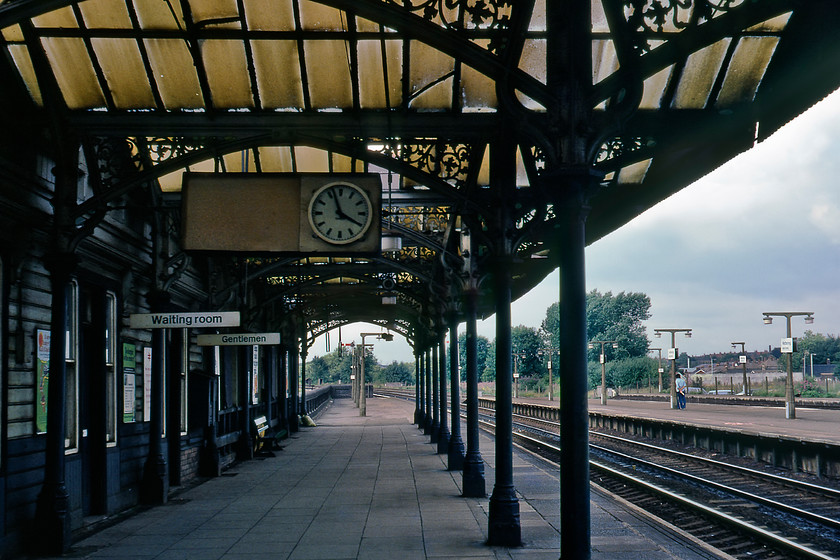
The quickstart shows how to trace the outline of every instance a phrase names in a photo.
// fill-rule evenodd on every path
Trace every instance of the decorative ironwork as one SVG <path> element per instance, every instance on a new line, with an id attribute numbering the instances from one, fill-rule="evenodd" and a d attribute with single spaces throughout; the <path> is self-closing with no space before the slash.
<path id="1" fill-rule="evenodd" d="M 147 147 L 147 152 L 149 160 L 155 164 L 159 164 L 175 158 L 181 157 L 205 148 L 206 143 L 191 143 L 194 139 L 189 139 L 182 137 L 150 137 L 145 139 L 145 143 Z"/>
<path id="2" fill-rule="evenodd" d="M 746 0 L 623 0 L 625 16 L 630 28 L 637 31 L 652 33 L 662 33 L 669 30 L 678 31 L 704 23 L 743 4 Z M 650 51 L 650 44 L 647 39 L 638 35 L 635 39 L 635 48 L 644 52 Z"/>
<path id="3" fill-rule="evenodd" d="M 142 167 L 142 162 L 136 145 L 132 139 L 128 139 L 109 137 L 96 137 L 93 141 L 91 147 L 95 160 L 95 167 L 98 173 L 98 183 L 102 188 L 107 189 L 117 184 L 124 178 L 137 173 Z"/>
<path id="4" fill-rule="evenodd" d="M 408 207 L 391 207 L 388 209 L 390 213 L 389 218 L 391 221 L 409 229 L 426 234 L 441 234 L 446 231 L 450 220 L 450 212 L 448 207 L 435 207 L 412 206 Z"/>
<path id="5" fill-rule="evenodd" d="M 420 170 L 457 186 L 462 186 L 467 179 L 472 148 L 470 145 L 462 143 L 449 143 L 444 141 L 416 139 L 397 142 L 386 142 L 369 145 L 369 149 L 391 158 L 403 161 Z"/>
<path id="6" fill-rule="evenodd" d="M 651 138 L 641 137 L 626 138 L 616 137 L 607 141 L 600 147 L 595 160 L 596 165 L 612 160 L 623 157 L 633 152 L 636 152 L 651 145 L 655 141 Z"/>
<path id="7" fill-rule="evenodd" d="M 408 0 L 404 2 L 400 0 L 385 0 L 389 3 L 403 6 L 408 10 L 415 13 L 420 13 L 424 19 L 438 23 L 447 29 L 507 29 L 509 25 L 513 4 L 512 0 Z"/>

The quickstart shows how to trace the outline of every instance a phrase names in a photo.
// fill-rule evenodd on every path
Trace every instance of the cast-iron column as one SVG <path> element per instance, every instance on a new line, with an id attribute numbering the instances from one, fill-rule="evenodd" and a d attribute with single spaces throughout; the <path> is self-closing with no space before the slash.
<path id="1" fill-rule="evenodd" d="M 251 410 L 255 388 L 253 382 L 254 369 L 253 352 L 253 346 L 235 346 L 238 355 L 237 364 L 240 372 L 239 381 L 239 391 L 243 397 L 240 412 L 240 435 L 237 443 L 238 447 L 237 458 L 241 460 L 249 460 L 254 458 L 254 447 L 251 429 Z"/>
<path id="2" fill-rule="evenodd" d="M 438 350 L 437 344 L 433 343 L 429 351 L 431 369 L 430 373 L 431 377 L 432 395 L 432 424 L 430 434 L 430 443 L 437 444 L 440 435 L 439 396 L 440 387 L 439 384 L 439 363 L 437 354 Z"/>
<path id="3" fill-rule="evenodd" d="M 462 482 L 462 496 L 467 497 L 484 497 L 486 493 L 484 461 L 480 454 L 478 410 L 478 381 L 479 377 L 477 362 L 477 294 L 475 290 L 469 290 L 465 296 L 466 326 L 465 349 L 466 361 L 467 446 L 463 469 Z"/>
<path id="4" fill-rule="evenodd" d="M 439 415 L 440 423 L 437 454 L 443 454 L 448 452 L 450 437 L 447 418 L 446 381 L 446 366 L 445 335 L 446 331 L 442 329 L 439 335 L 439 340 L 436 346 L 438 353 L 439 387 L 439 404 L 440 408 Z"/>
<path id="5" fill-rule="evenodd" d="M 450 412 L 451 416 L 451 432 L 447 455 L 447 469 L 451 471 L 464 469 L 464 445 L 461 436 L 459 365 L 457 322 L 453 314 L 450 321 L 449 334 L 450 338 L 449 363 L 451 398 Z"/>
<path id="6" fill-rule="evenodd" d="M 288 423 L 289 421 L 289 432 L 291 433 L 299 431 L 299 420 L 298 413 L 299 409 L 298 388 L 299 356 L 297 344 L 296 343 L 289 346 L 288 357 L 289 355 L 289 382 L 291 405 L 289 408 Z"/>
<path id="7" fill-rule="evenodd" d="M 414 423 L 419 426 L 421 425 L 422 412 L 421 414 L 422 406 L 422 393 L 420 377 L 420 353 L 415 350 L 415 400 Z"/>
<path id="8" fill-rule="evenodd" d="M 144 471 L 141 489 L 141 501 L 146 504 L 162 504 L 167 502 L 169 486 L 168 471 L 167 464 L 162 445 L 164 406 L 165 367 L 166 363 L 164 338 L 166 334 L 165 329 L 152 329 L 151 406 L 149 424 L 149 446 L 147 458 L 144 467 Z M 164 312 L 169 305 L 169 294 L 156 290 L 147 295 L 153 313 Z"/>
<path id="9" fill-rule="evenodd" d="M 561 335 L 559 339 L 561 448 L 560 460 L 561 542 L 561 556 L 565 558 L 590 559 L 590 493 L 589 470 L 589 425 L 587 391 L 588 387 L 587 360 L 585 261 L 585 222 L 588 212 L 586 193 L 592 183 L 596 183 L 596 176 L 588 170 L 572 170 L 558 177 L 557 185 L 569 190 L 563 202 L 561 229 L 555 247 L 559 253 L 560 285 L 559 328 Z"/>
<path id="10" fill-rule="evenodd" d="M 300 374 L 301 402 L 301 411 L 300 409 L 301 416 L 308 415 L 306 399 L 306 365 L 307 353 L 305 345 L 305 339 L 301 339 L 301 343 L 302 349 L 300 354 L 301 358 Z"/>
<path id="11" fill-rule="evenodd" d="M 495 464 L 496 480 L 489 504 L 488 544 L 495 546 L 515 547 L 521 545 L 520 509 L 513 482 L 512 400 L 511 339 L 511 275 L 512 259 L 505 255 L 498 255 L 493 270 L 494 279 L 496 322 L 496 389 Z"/>
<path id="12" fill-rule="evenodd" d="M 60 555 L 68 551 L 72 542 L 69 509 L 69 496 L 65 483 L 66 379 L 65 350 L 65 335 L 67 319 L 67 292 L 72 273 L 76 265 L 76 257 L 69 253 L 49 255 L 45 263 L 49 272 L 52 295 L 50 331 L 50 361 L 47 402 L 47 428 L 43 485 L 37 499 L 36 512 L 36 524 L 41 538 L 35 547 L 47 553 Z"/>
<path id="13" fill-rule="evenodd" d="M 432 433 L 433 418 L 432 413 L 432 400 L 431 365 L 430 349 L 425 349 L 424 366 L 425 371 L 424 376 L 424 383 L 426 391 L 425 403 L 425 416 L 424 435 L 431 435 Z"/>

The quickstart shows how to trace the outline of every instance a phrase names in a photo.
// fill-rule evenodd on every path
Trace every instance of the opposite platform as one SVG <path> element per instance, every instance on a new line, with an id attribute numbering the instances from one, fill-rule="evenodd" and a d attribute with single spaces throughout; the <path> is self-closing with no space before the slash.
<path id="1" fill-rule="evenodd" d="M 793 437 L 802 440 L 840 444 L 840 432 L 837 428 L 840 417 L 840 409 L 808 408 L 807 402 L 801 403 L 797 402 L 795 419 L 786 419 L 784 407 L 732 405 L 722 404 L 706 404 L 689 399 L 686 409 L 671 409 L 669 401 L 655 400 L 633 400 L 617 398 L 608 400 L 607 405 L 601 405 L 599 399 L 592 399 L 588 401 L 589 410 L 595 412 L 673 421 L 725 429 L 760 435 Z M 533 400 L 527 402 L 539 402 Z"/>
<path id="2" fill-rule="evenodd" d="M 166 505 L 145 509 L 75 544 L 65 557 L 122 560 L 242 560 L 256 557 L 305 560 L 336 559 L 515 559 L 556 560 L 560 556 L 558 468 L 527 453 L 515 453 L 514 478 L 520 501 L 523 546 L 511 549 L 486 546 L 488 498 L 460 498 L 461 474 L 446 470 L 445 459 L 413 423 L 413 404 L 395 399 L 372 398 L 368 401 L 366 418 L 360 418 L 351 400 L 338 400 L 319 418 L 317 427 L 301 429 L 276 456 L 239 463 L 222 475 L 179 493 Z M 657 523 L 638 510 L 593 491 L 591 506 L 592 532 L 592 558 L 599 560 L 715 558 L 713 554 L 678 530 Z M 493 443 L 484 435 L 480 441 L 485 462 L 488 494 L 493 490 Z"/>

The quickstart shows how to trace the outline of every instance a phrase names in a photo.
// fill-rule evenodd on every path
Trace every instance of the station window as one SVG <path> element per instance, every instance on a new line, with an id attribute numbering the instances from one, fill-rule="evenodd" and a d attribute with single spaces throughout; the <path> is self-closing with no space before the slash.
<path id="1" fill-rule="evenodd" d="M 117 434 L 118 389 L 117 376 L 117 330 L 118 326 L 117 317 L 117 304 L 116 295 L 111 292 L 106 292 L 105 297 L 105 380 L 106 402 L 106 417 L 105 434 L 107 446 L 116 446 Z"/>
<path id="2" fill-rule="evenodd" d="M 78 383 L 78 341 L 79 319 L 79 285 L 74 279 L 68 284 L 66 298 L 65 341 L 66 394 L 65 443 L 66 453 L 74 453 L 78 451 L 79 436 Z"/>

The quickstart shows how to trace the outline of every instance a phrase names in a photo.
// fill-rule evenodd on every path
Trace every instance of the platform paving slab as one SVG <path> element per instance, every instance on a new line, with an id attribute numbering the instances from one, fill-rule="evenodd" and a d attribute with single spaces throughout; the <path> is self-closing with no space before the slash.
<path id="1" fill-rule="evenodd" d="M 489 498 L 461 498 L 461 474 L 446 470 L 446 456 L 412 423 L 413 404 L 393 399 L 369 398 L 366 418 L 361 418 L 350 400 L 337 400 L 318 420 L 318 427 L 303 428 L 274 456 L 235 464 L 226 474 L 177 493 L 168 504 L 145 509 L 76 543 L 64 558 L 131 560 L 251 560 L 257 556 L 281 560 L 363 560 L 464 559 L 557 560 L 560 555 L 559 512 L 559 468 L 528 453 L 517 451 L 514 460 L 514 481 L 519 496 L 523 546 L 515 548 L 486 546 Z M 593 560 L 666 559 L 695 559 L 716 557 L 670 528 L 656 524 L 640 512 L 594 490 L 591 505 Z M 488 494 L 493 491 L 493 441 L 484 434 L 481 439 Z"/>

